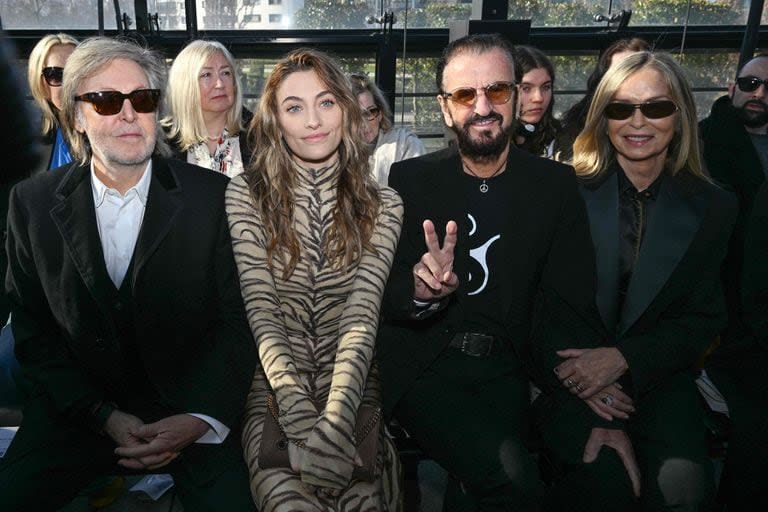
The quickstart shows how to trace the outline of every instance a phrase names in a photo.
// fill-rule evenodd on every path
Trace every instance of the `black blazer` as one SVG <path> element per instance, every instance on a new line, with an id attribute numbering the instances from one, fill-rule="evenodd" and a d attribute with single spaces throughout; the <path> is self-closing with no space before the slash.
<path id="1" fill-rule="evenodd" d="M 587 325 L 567 313 L 556 297 L 547 299 L 546 310 L 550 323 L 538 325 L 536 337 L 541 343 L 537 361 L 543 371 L 548 372 L 550 389 L 557 393 L 565 390 L 550 371 L 562 360 L 553 352 L 562 348 L 579 347 L 616 346 L 627 360 L 629 371 L 624 377 L 637 398 L 650 391 L 667 377 L 691 370 L 711 345 L 727 320 L 720 278 L 720 271 L 737 213 L 737 202 L 733 195 L 706 181 L 681 173 L 663 179 L 654 210 L 649 218 L 643 243 L 622 310 L 616 311 L 619 271 L 619 228 L 617 175 L 614 168 L 598 180 L 584 183 L 581 190 L 589 213 L 589 223 L 594 245 L 598 280 L 596 301 L 601 321 L 597 330 L 589 330 Z"/>
<path id="2" fill-rule="evenodd" d="M 699 123 L 703 154 L 707 169 L 713 179 L 727 189 L 735 193 L 739 201 L 740 210 L 731 240 L 730 247 L 723 273 L 723 278 L 729 315 L 729 324 L 721 335 L 723 343 L 714 356 L 716 363 L 730 364 L 728 360 L 738 356 L 745 349 L 744 340 L 750 336 L 749 327 L 745 322 L 740 286 L 743 280 L 742 272 L 745 261 L 745 245 L 746 233 L 758 191 L 765 182 L 765 176 L 759 156 L 738 112 L 733 106 L 730 97 L 726 95 L 721 97 L 713 104 L 710 116 Z"/>
<path id="3" fill-rule="evenodd" d="M 444 349 L 461 324 L 463 317 L 462 303 L 469 272 L 468 211 L 462 184 L 462 164 L 456 148 L 447 149 L 393 164 L 388 182 L 402 197 L 405 207 L 403 228 L 383 301 L 383 324 L 379 331 L 377 351 L 384 385 L 384 407 L 388 414 L 416 378 Z M 544 287 L 560 288 L 566 282 L 578 291 L 593 286 L 593 272 L 583 271 L 582 265 L 592 268 L 592 254 L 585 209 L 571 168 L 511 147 L 505 172 L 513 174 L 517 185 L 508 199 L 513 211 L 506 220 L 499 248 L 507 260 L 499 275 L 502 286 L 502 307 L 507 335 L 518 358 L 525 363 L 528 359 L 529 349 L 528 339 L 536 294 Z M 412 269 L 426 251 L 422 223 L 426 219 L 433 220 L 441 240 L 447 221 L 454 220 L 459 225 L 454 265 L 460 284 L 445 308 L 428 319 L 411 320 L 414 283 Z M 593 299 L 587 292 L 582 294 L 582 306 Z M 561 291 L 562 296 L 573 297 L 577 295 Z"/>
<path id="4" fill-rule="evenodd" d="M 751 219 L 748 226 L 745 253 L 743 291 L 743 300 L 745 304 L 746 315 L 753 332 L 757 335 L 763 349 L 768 350 L 768 181 L 763 183 L 755 198 Z"/>
<path id="5" fill-rule="evenodd" d="M 237 428 L 257 358 L 243 309 L 224 209 L 223 197 L 227 178 L 177 161 L 154 158 L 147 204 L 133 259 L 131 304 L 115 304 L 115 290 L 106 271 L 95 215 L 89 166 L 70 165 L 21 181 L 11 193 L 7 247 L 9 259 L 6 287 L 11 303 L 17 356 L 36 393 L 45 397 L 57 413 L 78 422 L 93 402 L 110 398 L 105 391 L 122 379 L 127 357 L 112 308 L 130 307 L 134 320 L 136 348 L 149 379 L 170 413 L 193 412 L 209 415 L 231 427 Z"/>

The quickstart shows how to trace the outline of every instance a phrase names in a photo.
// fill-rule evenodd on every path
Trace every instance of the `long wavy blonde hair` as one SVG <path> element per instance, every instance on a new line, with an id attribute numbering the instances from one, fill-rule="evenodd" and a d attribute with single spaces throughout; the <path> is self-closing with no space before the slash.
<path id="1" fill-rule="evenodd" d="M 50 100 L 42 74 L 46 58 L 53 47 L 61 45 L 71 45 L 74 49 L 78 44 L 78 40 L 66 33 L 48 34 L 38 42 L 30 53 L 27 71 L 27 77 L 31 94 L 42 113 L 41 131 L 43 136 L 47 136 L 56 129 L 59 123 L 55 110 Z"/>
<path id="2" fill-rule="evenodd" d="M 673 175 L 679 172 L 686 172 L 705 180 L 709 180 L 703 169 L 700 155 L 697 116 L 694 98 L 688 81 L 682 69 L 672 56 L 666 53 L 641 52 L 627 57 L 608 70 L 598 85 L 588 112 L 584 128 L 575 140 L 573 163 L 577 175 L 584 178 L 596 178 L 608 168 L 615 159 L 615 150 L 608 136 L 608 120 L 604 114 L 605 107 L 611 102 L 622 83 L 635 73 L 645 68 L 655 69 L 659 73 L 667 85 L 670 98 L 678 107 L 675 132 L 667 151 L 665 170 Z"/>
<path id="3" fill-rule="evenodd" d="M 293 225 L 294 215 L 294 189 L 296 185 L 295 168 L 291 152 L 283 138 L 278 116 L 277 90 L 288 76 L 296 72 L 313 71 L 324 86 L 334 97 L 342 112 L 342 136 L 338 151 L 338 166 L 337 201 L 332 214 L 332 223 L 326 243 L 325 250 L 332 264 L 338 266 L 356 264 L 361 256 L 363 249 L 372 249 L 371 238 L 380 206 L 378 187 L 370 177 L 369 150 L 361 135 L 362 115 L 355 95 L 347 78 L 333 58 L 323 53 L 310 49 L 296 49 L 278 62 L 265 85 L 258 109 L 254 115 L 248 135 L 254 148 L 253 158 L 244 172 L 256 209 L 260 212 L 268 239 L 267 258 L 271 269 L 276 258 L 284 264 L 283 278 L 287 279 L 293 272 L 300 257 L 300 244 Z"/>

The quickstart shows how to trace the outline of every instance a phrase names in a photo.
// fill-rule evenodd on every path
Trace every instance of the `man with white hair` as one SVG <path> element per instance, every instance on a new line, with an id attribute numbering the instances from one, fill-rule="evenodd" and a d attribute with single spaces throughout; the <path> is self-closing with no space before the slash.
<path id="1" fill-rule="evenodd" d="M 130 42 L 95 37 L 79 45 L 66 65 L 63 88 L 63 123 L 76 162 L 20 183 L 11 194 L 7 248 L 9 263 L 6 287 L 11 303 L 16 350 L 30 394 L 19 431 L 0 465 L 0 502 L 7 511 L 60 509 L 95 477 L 123 468 L 140 471 L 162 470 L 173 475 L 183 507 L 188 511 L 253 510 L 239 439 L 240 418 L 257 359 L 241 300 L 223 205 L 226 177 L 161 157 L 165 150 L 157 122 L 157 109 L 163 88 L 164 67 L 155 54 Z"/>

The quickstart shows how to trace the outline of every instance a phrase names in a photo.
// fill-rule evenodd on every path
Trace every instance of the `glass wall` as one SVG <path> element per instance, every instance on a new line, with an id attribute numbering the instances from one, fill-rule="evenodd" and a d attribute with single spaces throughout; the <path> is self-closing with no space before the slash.
<path id="1" fill-rule="evenodd" d="M 117 29 L 117 18 L 114 2 L 103 0 L 0 0 L 0 16 L 4 29 L 41 29 L 53 31 L 62 31 L 82 29 L 98 30 L 99 26 L 98 13 L 98 4 L 103 1 L 104 11 L 104 17 L 103 28 L 110 30 Z M 134 1 L 121 0 L 119 3 L 122 20 L 130 21 L 129 28 L 136 29 Z M 180 1 L 181 13 L 184 9 L 184 2 Z"/>
<path id="2" fill-rule="evenodd" d="M 394 13 L 395 28 L 447 28 L 453 21 L 469 19 L 473 6 L 471 1 L 463 0 L 196 0 L 198 28 L 202 30 L 359 29 L 380 27 L 383 13 Z M 508 19 L 531 19 L 534 27 L 605 27 L 623 10 L 632 10 L 631 26 L 729 25 L 745 23 L 749 7 L 748 0 L 508 0 Z M 113 29 L 117 27 L 114 0 L 0 0 L 0 15 L 5 29 L 98 29 L 97 8 L 100 1 L 104 6 L 104 28 Z M 146 0 L 148 13 L 157 15 L 157 24 L 160 30 L 183 30 L 187 26 L 184 0 Z M 126 14 L 135 23 L 134 0 L 117 0 L 121 13 Z M 764 14 L 763 23 L 768 22 Z"/>
<path id="3" fill-rule="evenodd" d="M 448 38 L 445 28 L 458 20 L 467 20 L 475 7 L 470 0 L 196 0 L 194 17 L 201 37 L 216 37 L 229 45 L 237 58 L 244 81 L 246 105 L 253 109 L 264 82 L 281 50 L 269 42 L 282 37 L 295 42 L 278 47 L 286 50 L 293 46 L 307 44 L 343 48 L 341 60 L 348 71 L 363 72 L 393 87 L 396 123 L 410 127 L 426 140 L 428 145 L 441 144 L 443 121 L 436 101 L 435 68 L 440 51 Z M 586 79 L 596 62 L 599 50 L 618 21 L 621 11 L 631 9 L 630 29 L 651 26 L 649 41 L 665 49 L 679 43 L 669 43 L 669 34 L 676 33 L 679 42 L 680 25 L 712 31 L 710 48 L 704 50 L 701 44 L 686 47 L 680 58 L 696 91 L 700 117 L 707 115 L 712 101 L 722 94 L 736 67 L 738 41 L 732 40 L 723 47 L 716 32 L 721 26 L 736 32 L 743 28 L 749 8 L 750 0 L 508 0 L 508 19 L 532 19 L 532 42 L 545 41 L 556 70 L 556 115 L 564 112 L 583 95 Z M 97 9 L 100 1 L 104 7 L 103 26 L 108 31 L 117 29 L 116 2 L 121 12 L 120 23 L 132 30 L 136 28 L 134 0 L 0 0 L 0 16 L 5 29 L 16 31 L 87 31 L 77 37 L 85 37 L 99 28 Z M 161 45 L 170 57 L 185 43 L 188 20 L 184 0 L 144 0 L 156 33 L 149 39 L 153 45 Z M 376 50 L 389 35 L 397 58 L 386 69 L 394 70 L 394 77 L 374 77 L 378 56 Z M 574 30 L 582 34 L 579 45 L 570 38 Z M 392 24 L 394 32 L 381 29 Z"/>

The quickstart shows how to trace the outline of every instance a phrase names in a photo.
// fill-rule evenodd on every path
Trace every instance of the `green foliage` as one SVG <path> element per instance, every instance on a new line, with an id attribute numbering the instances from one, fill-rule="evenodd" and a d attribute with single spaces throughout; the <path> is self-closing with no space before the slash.
<path id="1" fill-rule="evenodd" d="M 295 24 L 297 28 L 306 29 L 342 29 L 361 28 L 365 27 L 365 18 L 376 11 L 374 3 L 363 0 L 305 0 L 304 6 L 295 13 Z"/>
<path id="2" fill-rule="evenodd" d="M 471 4 L 429 3 L 423 7 L 409 10 L 407 15 L 408 27 L 448 28 L 452 21 L 468 19 L 471 12 Z M 401 11 L 397 13 L 397 19 L 396 28 L 404 28 L 406 12 Z"/>
<path id="3" fill-rule="evenodd" d="M 676 25 L 683 24 L 688 16 L 688 23 L 692 25 L 712 24 L 714 25 L 733 24 L 745 19 L 744 5 L 740 2 L 723 0 L 712 1 L 706 0 L 691 0 L 690 14 L 688 14 L 688 0 L 636 0 L 630 3 L 633 11 L 631 22 L 634 25 Z"/>
<path id="4" fill-rule="evenodd" d="M 508 19 L 531 19 L 534 26 L 556 27 L 561 26 L 599 26 L 593 19 L 598 14 L 607 14 L 607 2 L 591 0 L 554 1 L 550 0 L 508 0 Z M 689 0 L 625 0 L 619 7 L 614 3 L 614 12 L 621 8 L 633 10 L 631 25 L 678 25 L 684 22 L 686 18 Z M 691 0 L 690 7 L 689 24 L 708 24 L 715 25 L 743 23 L 746 17 L 745 3 L 740 0 Z M 453 20 L 468 19 L 472 5 L 461 3 L 435 3 L 424 3 L 420 8 L 410 10 L 408 14 L 408 27 L 447 28 Z M 395 10 L 398 20 L 397 27 L 403 27 L 404 10 Z"/>
<path id="5" fill-rule="evenodd" d="M 597 53 L 590 55 L 580 55 L 568 56 L 558 55 L 550 57 L 555 71 L 555 90 L 568 90 L 583 91 L 586 86 L 587 79 L 597 63 Z"/>
<path id="6" fill-rule="evenodd" d="M 570 2 L 554 2 L 547 0 L 508 0 L 509 19 L 531 19 L 534 26 L 550 26 L 554 25 L 563 26 L 592 26 L 594 16 L 606 8 L 603 3 L 583 0 L 578 0 Z"/>

